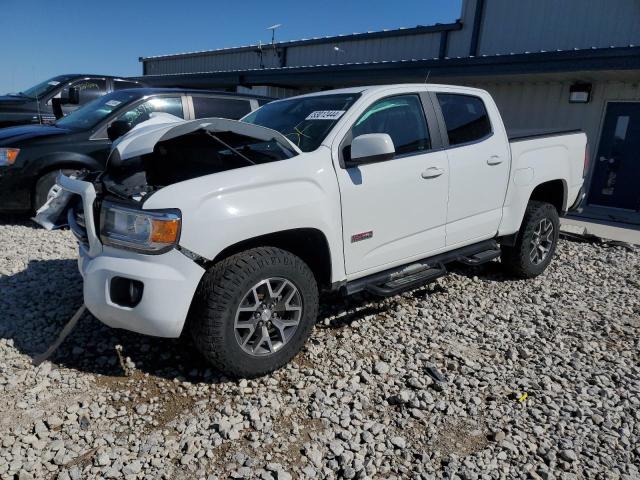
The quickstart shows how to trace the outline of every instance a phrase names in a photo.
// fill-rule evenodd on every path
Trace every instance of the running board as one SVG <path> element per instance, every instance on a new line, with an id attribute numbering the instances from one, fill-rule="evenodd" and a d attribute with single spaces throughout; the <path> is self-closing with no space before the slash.
<path id="1" fill-rule="evenodd" d="M 476 244 L 464 247 L 398 267 L 374 274 L 348 282 L 344 287 L 344 292 L 349 295 L 362 291 L 366 291 L 378 296 L 392 296 L 405 291 L 417 288 L 448 273 L 444 265 L 454 262 L 459 262 L 469 265 L 478 265 L 492 260 L 500 256 L 500 248 L 495 240 L 488 240 Z"/>
<path id="2" fill-rule="evenodd" d="M 497 258 L 501 255 L 501 251 L 499 247 L 495 249 L 489 249 L 475 254 L 470 256 L 463 256 L 458 259 L 459 262 L 469 266 L 473 266 L 482 264 L 490 261 Z"/>

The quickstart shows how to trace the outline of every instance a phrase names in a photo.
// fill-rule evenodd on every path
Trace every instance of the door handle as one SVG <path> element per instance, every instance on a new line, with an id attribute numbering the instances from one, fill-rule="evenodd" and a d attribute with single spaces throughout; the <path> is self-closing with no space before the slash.
<path id="1" fill-rule="evenodd" d="M 421 173 L 422 178 L 426 179 L 439 177 L 440 176 L 445 173 L 444 169 L 436 167 L 430 167 Z"/>
<path id="2" fill-rule="evenodd" d="M 503 159 L 497 155 L 491 155 L 487 160 L 487 164 L 490 165 L 497 165 L 502 163 L 503 161 Z"/>

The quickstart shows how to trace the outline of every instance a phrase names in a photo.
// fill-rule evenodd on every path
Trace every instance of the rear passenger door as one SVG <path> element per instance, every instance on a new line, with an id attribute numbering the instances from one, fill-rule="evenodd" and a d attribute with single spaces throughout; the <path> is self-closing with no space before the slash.
<path id="1" fill-rule="evenodd" d="M 340 145 L 341 162 L 337 172 L 341 197 L 343 225 L 343 236 L 346 272 L 355 278 L 427 256 L 431 252 L 443 249 L 445 245 L 445 226 L 447 206 L 448 168 L 446 153 L 441 148 L 434 111 L 427 94 L 409 93 L 385 97 L 370 104 L 358 117 Z M 396 153 L 393 159 L 346 168 L 344 161 L 349 159 L 351 141 L 358 136 L 372 133 L 386 133 L 392 138 Z"/>
<path id="2" fill-rule="evenodd" d="M 258 107 L 252 105 L 252 99 L 235 98 L 215 97 L 201 95 L 191 95 L 192 110 L 193 119 L 208 118 L 218 118 L 239 119 Z"/>
<path id="3" fill-rule="evenodd" d="M 492 103 L 491 106 L 495 111 L 490 115 L 487 110 L 487 105 L 480 96 L 445 92 L 438 92 L 431 95 L 435 103 L 440 109 L 440 120 L 446 135 L 445 140 L 450 172 L 446 234 L 446 246 L 460 246 L 493 237 L 496 233 L 500 224 L 509 175 L 510 153 L 507 140 L 501 126 L 492 125 L 491 117 L 499 114 Z"/>

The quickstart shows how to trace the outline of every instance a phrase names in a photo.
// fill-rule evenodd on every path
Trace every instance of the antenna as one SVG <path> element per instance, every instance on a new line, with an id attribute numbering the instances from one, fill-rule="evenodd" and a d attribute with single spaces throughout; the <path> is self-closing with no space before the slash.
<path id="1" fill-rule="evenodd" d="M 428 70 L 427 75 L 425 79 L 425 82 L 423 83 L 427 84 L 430 76 L 431 70 Z"/>
<path id="2" fill-rule="evenodd" d="M 41 124 L 43 123 L 42 120 L 38 95 L 38 89 L 36 89 L 35 93 L 36 99 L 36 103 L 38 119 L 38 123 Z M 36 67 L 32 66 L 32 73 L 35 78 L 35 68 Z"/>
<path id="3" fill-rule="evenodd" d="M 271 44 L 274 45 L 275 43 L 275 30 L 281 27 L 283 25 L 281 24 L 275 24 L 267 28 L 267 30 L 271 30 L 272 37 L 271 40 Z"/>

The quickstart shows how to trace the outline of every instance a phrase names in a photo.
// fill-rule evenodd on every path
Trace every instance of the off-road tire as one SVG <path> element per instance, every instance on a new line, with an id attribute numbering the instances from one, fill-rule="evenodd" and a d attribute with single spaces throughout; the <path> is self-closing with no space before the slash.
<path id="1" fill-rule="evenodd" d="M 188 329 L 197 348 L 211 364 L 222 372 L 231 376 L 251 378 L 267 374 L 285 365 L 302 349 L 315 324 L 318 310 L 318 287 L 312 271 L 301 259 L 289 252 L 275 247 L 261 247 L 240 252 L 217 263 L 206 272 L 196 293 L 188 318 Z M 300 293 L 302 301 L 302 314 L 297 328 L 290 339 L 279 350 L 266 356 L 258 357 L 245 352 L 236 340 L 234 326 L 236 312 L 243 298 L 254 284 L 271 277 L 280 277 L 294 283 Z"/>
<path id="2" fill-rule="evenodd" d="M 78 170 L 70 169 L 57 169 L 44 174 L 37 180 L 33 196 L 33 212 L 37 211 L 47 201 L 49 192 L 56 182 L 56 178 L 60 172 L 66 175 L 78 173 Z"/>
<path id="3" fill-rule="evenodd" d="M 555 251 L 558 242 L 559 232 L 559 216 L 555 207 L 549 203 L 538 201 L 530 201 L 526 209 L 520 229 L 518 233 L 516 242 L 513 247 L 502 246 L 501 262 L 506 271 L 516 277 L 525 279 L 535 277 L 543 273 L 551 261 Z M 543 219 L 547 219 L 553 224 L 553 230 L 552 243 L 549 252 L 541 263 L 535 265 L 530 258 L 531 246 L 535 230 Z"/>

